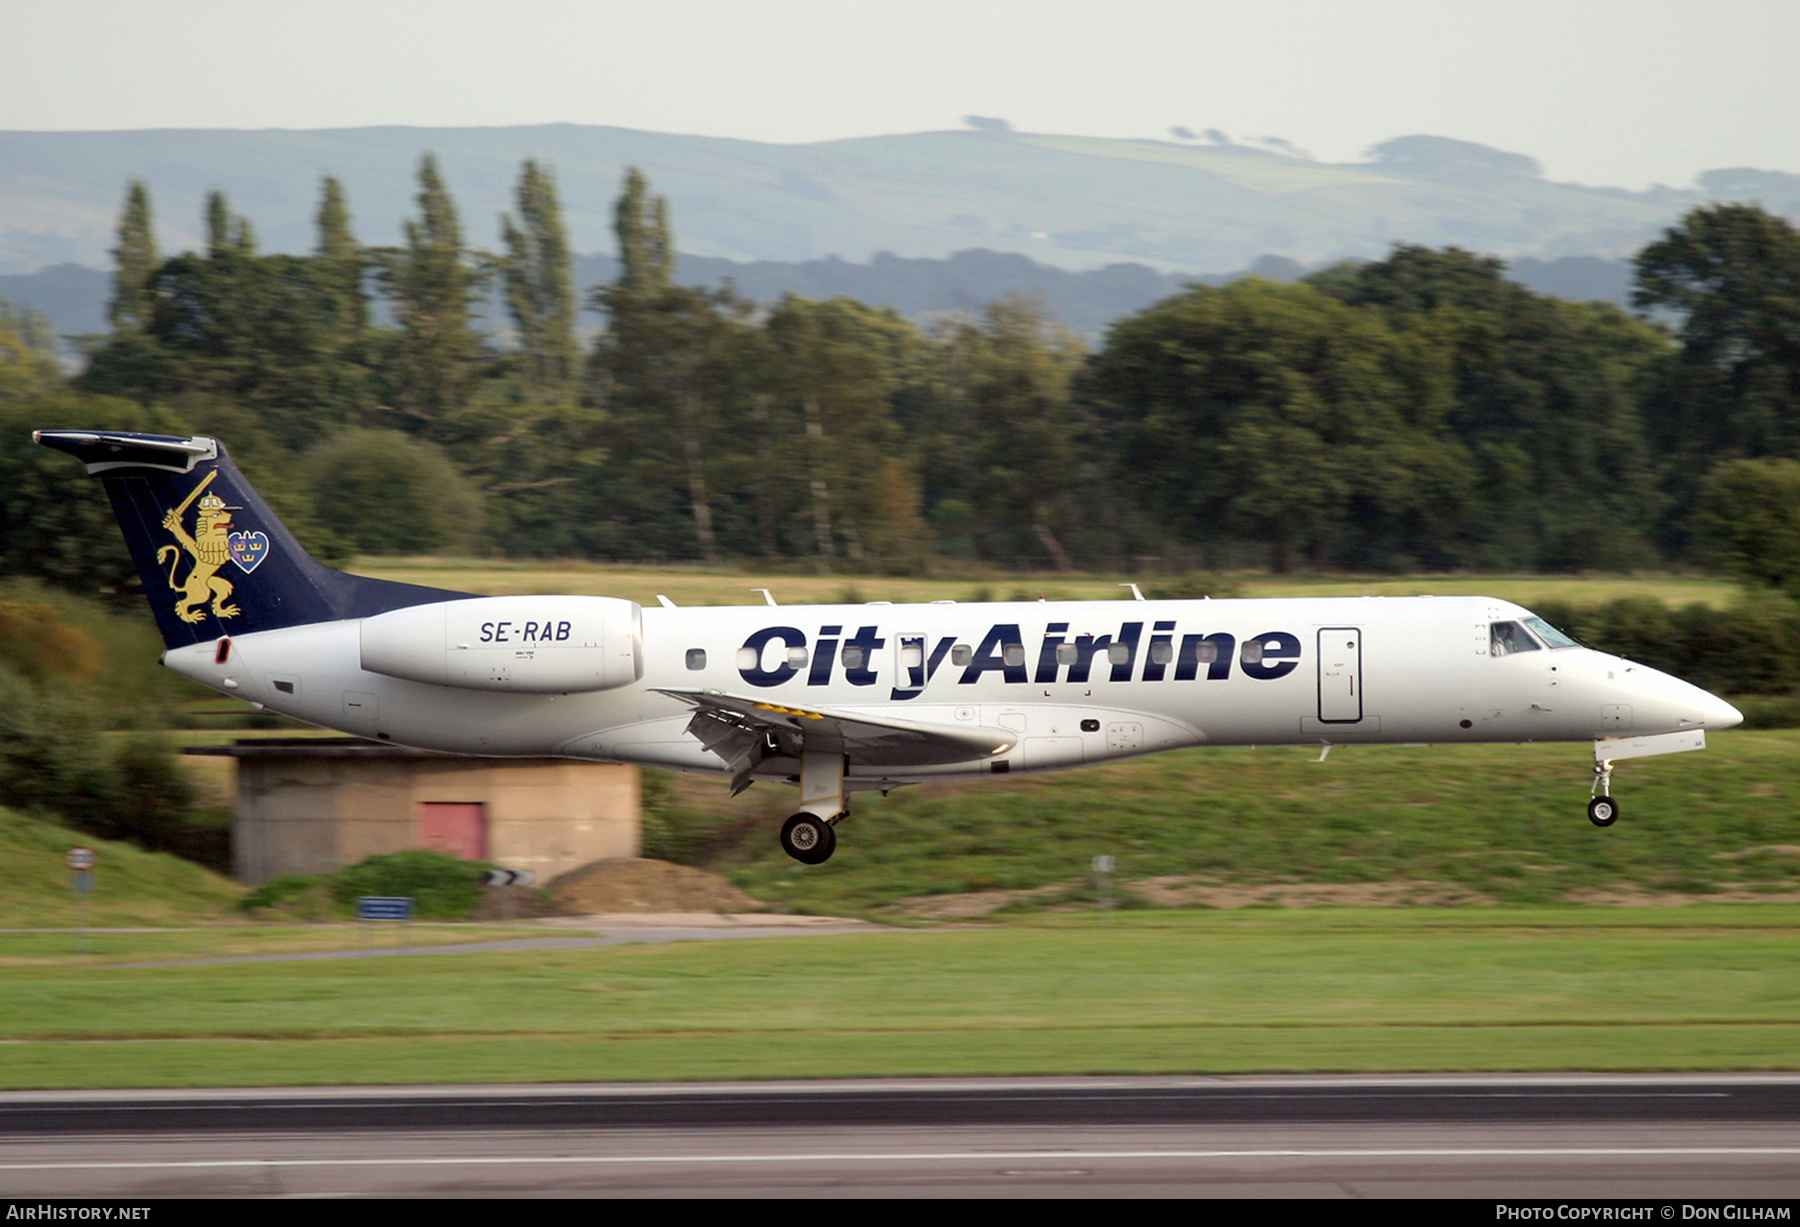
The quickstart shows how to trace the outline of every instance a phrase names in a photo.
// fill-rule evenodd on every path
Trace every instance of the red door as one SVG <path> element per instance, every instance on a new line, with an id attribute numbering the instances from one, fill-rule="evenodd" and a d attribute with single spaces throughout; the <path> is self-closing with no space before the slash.
<path id="1" fill-rule="evenodd" d="M 479 803 L 421 803 L 419 807 L 421 842 L 423 847 L 467 859 L 486 859 L 485 826 L 485 806 Z"/>

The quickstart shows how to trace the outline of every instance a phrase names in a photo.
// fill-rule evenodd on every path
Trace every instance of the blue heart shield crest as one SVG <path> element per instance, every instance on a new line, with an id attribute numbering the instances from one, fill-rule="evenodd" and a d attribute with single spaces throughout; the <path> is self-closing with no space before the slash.
<path id="1" fill-rule="evenodd" d="M 245 573 L 253 572 L 269 554 L 269 539 L 263 531 L 240 531 L 231 533 L 227 539 L 231 558 Z"/>

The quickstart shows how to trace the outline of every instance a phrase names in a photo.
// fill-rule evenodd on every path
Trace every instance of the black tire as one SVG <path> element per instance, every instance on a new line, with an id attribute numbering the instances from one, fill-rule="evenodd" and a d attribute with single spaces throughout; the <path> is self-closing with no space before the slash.
<path id="1" fill-rule="evenodd" d="M 829 859 L 835 849 L 836 837 L 832 825 L 808 812 L 792 815 L 784 824 L 780 834 L 781 847 L 790 857 L 804 864 L 819 864 Z"/>
<path id="2" fill-rule="evenodd" d="M 1588 806 L 1588 818 L 1597 827 L 1604 828 L 1609 827 L 1617 821 L 1619 814 L 1619 806 L 1610 796 L 1599 796 L 1592 799 Z"/>

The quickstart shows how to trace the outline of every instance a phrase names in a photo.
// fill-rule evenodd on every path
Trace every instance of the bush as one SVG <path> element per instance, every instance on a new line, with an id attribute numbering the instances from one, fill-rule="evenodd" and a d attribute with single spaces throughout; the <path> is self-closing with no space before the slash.
<path id="1" fill-rule="evenodd" d="M 1697 604 L 1674 610 L 1650 598 L 1630 598 L 1588 608 L 1546 602 L 1535 611 L 1593 648 L 1621 655 L 1719 693 L 1779 695 L 1800 687 L 1800 605 L 1776 593 L 1752 592 L 1731 608 L 1720 610 Z"/>
<path id="2" fill-rule="evenodd" d="M 332 912 L 334 903 L 327 889 L 328 878 L 302 875 L 284 875 L 265 882 L 239 899 L 237 907 L 248 914 L 275 909 L 299 919 L 324 920 Z"/>
<path id="3" fill-rule="evenodd" d="M 313 516 L 365 554 L 409 554 L 468 549 L 483 519 L 481 497 L 438 447 L 391 431 L 351 430 L 331 438 L 308 453 L 303 464 L 313 493 Z"/>
<path id="4" fill-rule="evenodd" d="M 429 920 L 468 920 L 484 900 L 484 873 L 496 867 L 488 862 L 465 860 L 433 850 L 414 849 L 368 857 L 360 863 L 323 875 L 283 875 L 262 884 L 240 899 L 239 908 L 249 914 L 270 909 L 306 919 L 353 916 L 356 898 L 363 896 L 408 897 L 414 900 L 414 917 Z"/>
<path id="5" fill-rule="evenodd" d="M 411 897 L 414 901 L 414 915 L 421 919 L 455 920 L 468 918 L 483 900 L 483 875 L 496 866 L 486 862 L 465 860 L 433 850 L 415 849 L 373 856 L 329 876 L 331 896 L 340 904 L 352 908 L 358 896 Z"/>
<path id="6" fill-rule="evenodd" d="M 49 814 L 76 829 L 108 839 L 128 840 L 152 851 L 172 851 L 194 801 L 193 791 L 167 740 L 151 735 L 135 735 L 114 745 L 101 733 L 91 699 L 62 690 L 35 686 L 0 663 L 0 804 Z"/>

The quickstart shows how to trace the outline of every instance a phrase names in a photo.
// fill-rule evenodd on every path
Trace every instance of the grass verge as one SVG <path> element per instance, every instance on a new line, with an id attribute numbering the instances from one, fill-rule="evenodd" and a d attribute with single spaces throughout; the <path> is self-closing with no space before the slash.
<path id="1" fill-rule="evenodd" d="M 59 825 L 0 808 L 0 862 L 6 865 L 6 889 L 0 892 L 0 928 L 180 924 L 221 918 L 242 893 L 242 888 L 218 874 L 170 854 L 146 852 L 130 844 L 99 839 Z M 68 848 L 81 844 L 95 850 L 94 888 L 83 907 L 64 861 Z"/>
<path id="2" fill-rule="evenodd" d="M 1132 913 L 1054 917 L 976 928 L 380 960 L 160 968 L 13 968 L 0 1011 L 0 1085 L 20 1088 L 1013 1074 L 1375 1070 L 1788 1069 L 1800 1066 L 1800 914 L 1785 905 L 1706 905 L 1679 909 L 1334 909 Z"/>
<path id="3" fill-rule="evenodd" d="M 779 853 L 773 832 L 792 807 L 792 789 L 758 786 L 734 802 L 707 780 L 658 778 L 649 789 L 652 825 L 669 826 L 695 859 L 774 908 L 891 918 L 933 914 L 931 901 L 955 894 L 988 893 L 992 906 L 1050 908 L 1093 899 L 1092 856 L 1113 855 L 1123 904 L 1249 901 L 1303 885 L 1335 900 L 1539 903 L 1800 897 L 1800 729 L 1715 734 L 1704 752 L 1623 762 L 1613 780 L 1624 814 L 1616 827 L 1597 831 L 1584 817 L 1592 769 L 1584 746 L 1340 747 L 1322 764 L 1311 748 L 1204 749 L 1159 755 L 1060 774 L 904 789 L 887 798 L 857 793 L 835 857 L 824 866 L 802 867 Z"/>

